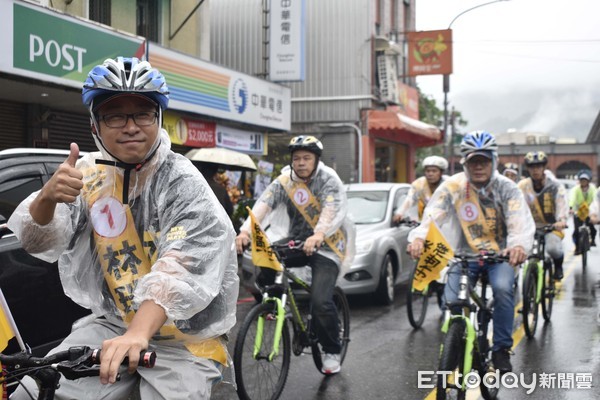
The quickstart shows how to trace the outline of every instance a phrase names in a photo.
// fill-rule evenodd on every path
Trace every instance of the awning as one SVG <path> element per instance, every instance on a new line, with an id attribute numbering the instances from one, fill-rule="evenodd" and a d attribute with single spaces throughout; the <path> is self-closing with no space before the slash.
<path id="1" fill-rule="evenodd" d="M 368 124 L 369 134 L 378 137 L 401 143 L 409 143 L 413 144 L 417 147 L 431 146 L 440 143 L 443 137 L 441 130 L 434 126 L 393 111 L 377 110 L 370 110 L 368 113 Z"/>

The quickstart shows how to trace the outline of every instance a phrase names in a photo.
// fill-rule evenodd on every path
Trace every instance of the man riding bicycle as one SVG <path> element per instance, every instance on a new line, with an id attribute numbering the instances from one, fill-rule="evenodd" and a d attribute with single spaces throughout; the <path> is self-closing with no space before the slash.
<path id="1" fill-rule="evenodd" d="M 506 254 L 509 258 L 509 262 L 485 265 L 482 269 L 476 262 L 469 264 L 469 274 L 470 282 L 473 286 L 482 271 L 486 271 L 489 282 L 492 287 L 494 299 L 492 360 L 495 367 L 502 373 L 511 371 L 510 352 L 513 343 L 512 334 L 514 315 L 514 268 L 526 260 L 527 254 L 532 247 L 535 225 L 522 193 L 512 181 L 497 172 L 497 145 L 494 136 L 484 131 L 477 131 L 465 135 L 460 146 L 464 171 L 449 178 L 437 189 L 425 210 L 422 223 L 410 233 L 408 250 L 415 259 L 422 254 L 430 224 L 434 221 L 444 232 L 455 252 L 476 255 L 482 250 L 494 251 Z M 448 279 L 444 293 L 447 305 L 457 300 L 459 289 L 458 274 L 453 273 L 451 269 L 448 273 Z"/>
<path id="2" fill-rule="evenodd" d="M 393 216 L 393 222 L 398 223 L 404 218 L 408 217 L 414 220 L 420 221 L 422 219 L 423 211 L 430 199 L 432 195 L 440 184 L 448 177 L 442 174 L 448 169 L 448 162 L 443 158 L 439 156 L 429 156 L 423 160 L 422 165 L 425 175 L 413 181 L 410 189 L 404 201 Z"/>
<path id="3" fill-rule="evenodd" d="M 519 181 L 519 166 L 515 163 L 514 163 L 509 162 L 504 164 L 504 166 L 503 175 L 510 179 L 516 183 L 520 182 Z"/>
<path id="4" fill-rule="evenodd" d="M 79 147 L 72 142 L 70 155 L 41 190 L 31 195 L 19 205 L 8 223 L 27 251 L 49 262 L 57 260 L 61 279 L 66 294 L 77 303 L 93 312 L 93 317 L 72 332 L 52 353 L 81 345 L 102 349 L 100 376 L 70 380 L 62 379 L 55 395 L 56 399 L 125 399 L 139 385 L 139 396 L 144 399 L 209 399 L 213 384 L 221 380 L 221 371 L 229 362 L 224 335 L 235 325 L 238 289 L 237 258 L 233 246 L 235 234 L 230 220 L 204 178 L 188 159 L 171 151 L 168 133 L 161 128 L 163 113 L 168 104 L 168 89 L 163 75 L 146 61 L 119 57 L 92 68 L 83 86 L 83 102 L 89 110 L 92 134 L 99 151 L 87 154 L 78 160 Z M 135 369 L 142 349 L 156 350 L 158 361 L 153 369 Z M 115 384 L 120 365 L 126 356 L 129 360 L 129 371 Z M 31 399 L 21 385 L 11 399 Z M 31 393 L 37 391 L 30 379 L 25 385 Z"/>
<path id="5" fill-rule="evenodd" d="M 425 176 L 419 178 L 414 181 L 404 201 L 393 216 L 393 222 L 398 223 L 408 216 L 411 220 L 422 221 L 423 212 L 433 194 L 440 184 L 449 177 L 443 173 L 448 169 L 448 161 L 442 157 L 438 156 L 429 156 L 424 159 L 422 163 Z M 443 283 L 443 278 L 431 282 L 430 289 L 437 294 L 438 304 L 440 308 L 444 308 L 442 300 L 444 287 Z"/>
<path id="6" fill-rule="evenodd" d="M 535 151 L 526 153 L 524 161 L 530 177 L 520 181 L 518 185 L 522 191 L 529 206 L 537 227 L 553 224 L 555 230 L 545 235 L 546 251 L 553 260 L 555 267 L 554 279 L 559 280 L 563 279 L 563 269 L 564 253 L 562 243 L 564 236 L 563 230 L 567 227 L 568 209 L 566 190 L 562 184 L 554 178 L 554 174 L 546 173 L 548 158 L 543 151 Z"/>
<path id="7" fill-rule="evenodd" d="M 577 175 L 579 182 L 570 192 L 569 207 L 569 212 L 573 214 L 574 225 L 573 238 L 576 247 L 575 251 L 575 255 L 581 254 L 581 250 L 579 247 L 579 229 L 583 224 L 587 225 L 590 230 L 590 234 L 591 246 L 596 246 L 595 239 L 597 231 L 589 217 L 589 213 L 590 207 L 594 200 L 597 190 L 595 185 L 591 181 L 592 173 L 587 170 L 581 170 Z"/>
<path id="8" fill-rule="evenodd" d="M 271 183 L 256 202 L 252 210 L 258 222 L 263 226 L 270 225 L 270 230 L 280 233 L 282 237 L 304 241 L 303 249 L 306 256 L 303 260 L 295 261 L 300 265 L 309 265 L 312 270 L 312 284 L 311 297 L 312 311 L 319 341 L 323 347 L 323 374 L 335 374 L 341 370 L 340 359 L 341 343 L 339 335 L 339 320 L 333 298 L 333 293 L 337 279 L 342 267 L 350 264 L 354 254 L 354 225 L 347 216 L 347 197 L 343 184 L 335 171 L 320 161 L 323 149 L 322 143 L 313 136 L 298 136 L 291 139 L 288 148 L 291 154 L 291 165 L 283 168 L 279 177 Z M 250 242 L 251 229 L 249 218 L 241 227 L 236 240 L 237 249 L 240 254 Z M 274 271 L 269 269 L 263 269 L 257 278 L 258 282 L 268 282 Z"/>

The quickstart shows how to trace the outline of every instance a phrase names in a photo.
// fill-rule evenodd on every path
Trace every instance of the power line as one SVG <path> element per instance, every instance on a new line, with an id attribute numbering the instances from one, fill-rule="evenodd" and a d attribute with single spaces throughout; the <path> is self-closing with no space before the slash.
<path id="1" fill-rule="evenodd" d="M 600 63 L 600 60 L 573 59 L 554 57 L 535 56 L 527 55 L 506 53 L 489 51 L 481 50 L 474 50 L 473 52 L 482 53 L 501 56 L 505 56 L 519 58 L 541 59 L 545 60 L 560 61 L 577 62 L 596 63 Z"/>

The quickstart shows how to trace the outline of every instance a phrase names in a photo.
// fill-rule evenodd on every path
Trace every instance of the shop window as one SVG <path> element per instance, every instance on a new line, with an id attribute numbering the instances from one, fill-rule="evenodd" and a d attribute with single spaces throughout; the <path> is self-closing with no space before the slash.
<path id="1" fill-rule="evenodd" d="M 137 23 L 136 34 L 145 37 L 147 40 L 159 43 L 159 4 L 158 0 L 137 0 Z"/>
<path id="2" fill-rule="evenodd" d="M 89 0 L 89 19 L 100 23 L 106 25 L 111 25 L 111 0 Z"/>

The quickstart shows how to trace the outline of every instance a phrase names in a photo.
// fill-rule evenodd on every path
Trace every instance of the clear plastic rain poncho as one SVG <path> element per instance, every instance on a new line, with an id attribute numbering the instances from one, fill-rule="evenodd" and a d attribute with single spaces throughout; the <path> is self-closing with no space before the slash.
<path id="1" fill-rule="evenodd" d="M 318 253 L 334 261 L 341 266 L 339 275 L 343 276 L 351 264 L 354 257 L 355 247 L 355 229 L 354 224 L 347 215 L 347 198 L 345 189 L 341 180 L 333 169 L 319 162 L 315 173 L 307 186 L 319 203 L 321 208 L 317 223 L 313 229 L 291 200 L 279 178 L 275 180 L 269 185 L 256 202 L 252 210 L 263 229 L 270 227 L 266 232 L 271 242 L 286 238 L 297 240 L 304 240 L 316 232 L 324 232 L 327 238 L 335 234 L 338 229 L 342 230 L 347 238 L 341 251 L 344 256 L 343 262 L 325 241 Z M 288 165 L 282 169 L 280 178 L 289 179 L 292 187 L 303 182 Z M 240 229 L 251 234 L 250 222 L 248 218 Z M 299 202 L 303 201 L 299 196 Z"/>
<path id="2" fill-rule="evenodd" d="M 569 209 L 566 189 L 549 170 L 545 170 L 545 183 L 543 188 L 538 193 L 534 189 L 532 179 L 528 178 L 522 180 L 517 184 L 524 194 L 527 203 L 532 211 L 532 214 L 538 226 L 554 223 L 560 221 L 567 222 Z"/>
<path id="3" fill-rule="evenodd" d="M 420 215 L 430 200 L 432 195 L 426 177 L 423 176 L 417 179 L 412 183 L 408 193 L 403 203 L 395 213 L 403 216 L 403 218 L 409 218 L 415 221 L 420 221 L 422 216 Z M 448 178 L 448 175 L 442 175 L 439 184 L 440 184 Z"/>
<path id="4" fill-rule="evenodd" d="M 95 164 L 96 159 L 114 160 L 108 154 L 97 152 L 85 154 L 77 163 L 77 167 L 84 175 L 84 189 L 73 204 L 57 204 L 53 220 L 45 226 L 38 225 L 31 218 L 29 207 L 37 192 L 21 203 L 10 219 L 9 224 L 28 252 L 48 262 L 59 260 L 60 277 L 66 294 L 77 303 L 121 327 L 127 312 L 131 314 L 144 300 L 151 300 L 164 308 L 168 318 L 165 327 L 175 326 L 189 340 L 198 341 L 223 335 L 233 327 L 236 321 L 236 304 L 238 292 L 237 259 L 234 244 L 235 233 L 228 217 L 203 177 L 188 159 L 171 151 L 167 133 L 162 129 L 159 135 L 161 142 L 156 153 L 138 172 L 132 170 L 129 188 L 130 220 L 122 202 L 122 190 L 117 183 L 123 178 L 123 169 Z M 108 282 L 131 272 L 137 275 L 132 285 L 112 285 Z M 100 256 L 98 236 L 108 239 Z M 144 275 L 142 258 L 146 260 L 148 271 Z M 93 196 L 98 196 L 93 207 L 88 206 Z"/>
<path id="5" fill-rule="evenodd" d="M 535 230 L 535 224 L 523 195 L 514 182 L 494 171 L 489 183 L 484 187 L 478 190 L 472 186 L 470 193 L 475 193 L 486 222 L 490 226 L 500 250 L 517 246 L 522 246 L 527 253 L 532 249 Z M 410 232 L 408 240 L 412 242 L 416 237 L 425 240 L 432 220 L 436 222 L 455 253 L 459 253 L 475 255 L 475 251 L 470 247 L 465 237 L 461 222 L 472 219 L 473 215 L 460 209 L 460 204 L 465 204 L 468 180 L 466 174 L 462 172 L 454 175 L 441 184 L 436 191 L 425 209 L 423 219 L 420 225 Z M 478 229 L 472 229 L 469 234 L 474 238 L 481 233 Z"/>

